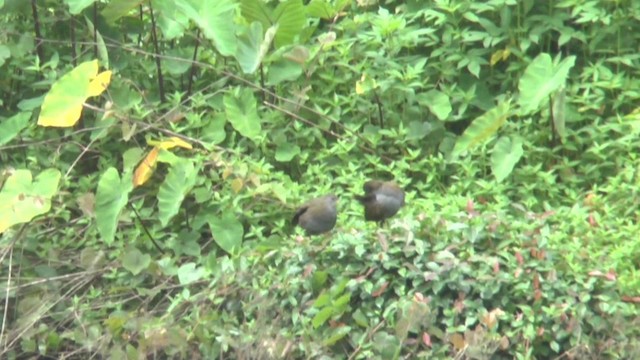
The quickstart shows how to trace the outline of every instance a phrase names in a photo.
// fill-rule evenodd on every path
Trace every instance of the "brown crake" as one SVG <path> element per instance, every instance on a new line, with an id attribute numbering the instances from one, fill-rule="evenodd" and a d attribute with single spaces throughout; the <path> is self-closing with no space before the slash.
<path id="1" fill-rule="evenodd" d="M 337 217 L 337 196 L 333 194 L 329 194 L 321 197 L 310 200 L 297 209 L 292 219 L 293 225 L 298 225 L 304 229 L 308 235 L 318 235 L 329 231 L 333 229 L 336 223 Z"/>
<path id="2" fill-rule="evenodd" d="M 384 181 L 372 180 L 366 182 L 363 187 L 365 194 L 354 197 L 364 206 L 365 214 L 365 221 L 374 221 L 382 224 L 387 219 L 396 214 L 405 203 L 405 193 L 395 182 L 391 181 L 384 182 Z"/>

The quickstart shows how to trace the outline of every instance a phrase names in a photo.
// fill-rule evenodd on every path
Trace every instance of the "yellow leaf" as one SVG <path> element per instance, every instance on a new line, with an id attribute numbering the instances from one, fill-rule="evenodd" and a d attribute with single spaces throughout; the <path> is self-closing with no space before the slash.
<path id="1" fill-rule="evenodd" d="M 159 152 L 159 147 L 154 147 L 136 169 L 134 173 L 133 182 L 135 188 L 142 185 L 150 178 L 154 171 L 157 163 L 157 159 Z"/>
<path id="2" fill-rule="evenodd" d="M 223 180 L 226 180 L 233 172 L 233 168 L 229 166 L 225 168 L 222 175 Z"/>
<path id="3" fill-rule="evenodd" d="M 356 94 L 361 95 L 373 89 L 377 88 L 377 82 L 373 79 L 368 79 L 366 75 L 366 74 L 363 73 L 360 80 L 356 82 Z"/>
<path id="4" fill-rule="evenodd" d="M 98 70 L 98 62 L 96 60 L 87 62 L 81 64 L 63 76 L 54 83 L 44 99 L 37 124 L 42 126 L 69 127 L 75 125 L 79 119 L 82 111 L 82 107 L 85 101 L 91 94 L 90 84 L 97 74 Z"/>
<path id="5" fill-rule="evenodd" d="M 235 194 L 239 193 L 242 189 L 244 185 L 243 179 L 237 178 L 231 182 L 231 187 Z"/>
<path id="6" fill-rule="evenodd" d="M 90 96 L 97 96 L 103 93 L 109 84 L 111 79 L 112 71 L 105 71 L 99 74 L 98 74 L 96 78 L 91 81 L 89 85 L 88 94 Z"/>
<path id="7" fill-rule="evenodd" d="M 176 146 L 188 149 L 193 149 L 192 145 L 181 139 L 177 137 L 172 137 L 169 139 L 160 141 L 150 140 L 147 142 L 149 146 L 150 145 L 158 147 L 162 149 L 168 150 Z"/>
<path id="8" fill-rule="evenodd" d="M 503 54 L 503 50 L 498 50 L 491 55 L 490 61 L 490 65 L 492 66 L 498 63 L 502 58 Z"/>
<path id="9" fill-rule="evenodd" d="M 457 333 L 455 333 L 450 336 L 449 340 L 454 347 L 456 351 L 462 350 L 466 346 L 466 342 L 464 338 L 461 334 Z"/>
<path id="10" fill-rule="evenodd" d="M 361 95 L 364 93 L 363 84 L 366 78 L 366 74 L 362 74 L 361 78 L 360 80 L 356 82 L 356 84 L 355 91 L 356 89 L 356 94 Z"/>

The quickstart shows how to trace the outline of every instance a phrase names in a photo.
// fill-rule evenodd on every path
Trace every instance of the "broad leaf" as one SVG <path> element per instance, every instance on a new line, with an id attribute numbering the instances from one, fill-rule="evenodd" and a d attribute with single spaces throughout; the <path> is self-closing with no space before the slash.
<path id="1" fill-rule="evenodd" d="M 175 0 L 154 0 L 153 5 L 157 13 L 157 24 L 168 41 L 170 40 L 181 37 L 185 32 L 189 25 L 189 18 L 183 13 L 175 11 Z"/>
<path id="2" fill-rule="evenodd" d="M 491 157 L 491 165 L 493 174 L 498 182 L 503 181 L 512 171 L 514 167 L 523 155 L 522 140 L 519 136 L 512 139 L 508 137 L 501 137 L 495 145 Z"/>
<path id="3" fill-rule="evenodd" d="M 235 54 L 237 42 L 235 36 L 236 27 L 234 22 L 236 3 L 231 0 L 182 0 L 174 3 L 176 7 L 189 18 L 194 21 L 203 32 L 204 36 L 213 41 L 215 47 L 223 56 L 230 56 Z"/>
<path id="4" fill-rule="evenodd" d="M 247 88 L 242 88 L 230 93 L 225 94 L 223 101 L 225 107 L 225 111 L 228 120 L 237 132 L 253 141 L 257 141 L 262 131 L 260 119 L 257 112 L 257 105 L 256 100 L 251 90 Z"/>
<path id="5" fill-rule="evenodd" d="M 521 107 L 520 114 L 525 115 L 538 110 L 542 102 L 548 99 L 550 95 L 561 87 L 565 85 L 570 69 L 574 66 L 576 57 L 571 55 L 556 65 L 553 63 L 550 54 L 542 53 L 535 58 L 528 66 L 518 85 L 520 96 L 518 102 Z"/>
<path id="6" fill-rule="evenodd" d="M 241 246 L 244 233 L 244 229 L 241 222 L 231 213 L 224 213 L 223 216 L 211 218 L 208 221 L 212 236 L 215 242 L 225 251 L 231 254 Z"/>
<path id="7" fill-rule="evenodd" d="M 128 195 L 133 186 L 131 179 L 127 177 L 120 178 L 118 171 L 114 168 L 110 167 L 104 173 L 98 182 L 98 186 L 96 194 L 96 220 L 97 228 L 103 240 L 107 245 L 111 245 L 113 241 L 117 227 L 119 215 L 128 202 Z"/>
<path id="8" fill-rule="evenodd" d="M 316 17 L 328 20 L 332 19 L 336 14 L 335 10 L 327 0 L 311 0 L 306 7 L 307 14 L 312 17 Z"/>
<path id="9" fill-rule="evenodd" d="M 295 156 L 299 154 L 301 150 L 299 146 L 288 142 L 283 142 L 278 144 L 276 150 L 275 159 L 280 162 L 288 162 L 292 160 Z"/>
<path id="10" fill-rule="evenodd" d="M 178 277 L 180 285 L 186 285 L 192 283 L 201 279 L 209 273 L 204 267 L 196 267 L 196 264 L 192 262 L 189 263 L 186 263 L 180 266 L 178 270 Z"/>
<path id="11" fill-rule="evenodd" d="M 38 121 L 38 125 L 44 126 L 65 127 L 74 126 L 79 119 L 82 109 L 83 104 L 89 96 L 97 96 L 103 92 L 110 81 L 111 71 L 106 71 L 102 73 L 98 74 L 98 61 L 94 60 L 80 64 L 74 69 L 62 77 L 54 83 L 44 99 Z"/>
<path id="12" fill-rule="evenodd" d="M 159 219 L 163 227 L 167 225 L 171 218 L 177 214 L 185 197 L 195 184 L 197 172 L 192 162 L 187 160 L 181 160 L 174 163 L 171 167 L 167 175 L 158 192 Z"/>
<path id="13" fill-rule="evenodd" d="M 101 13 L 102 15 L 107 21 L 112 23 L 116 21 L 127 14 L 134 9 L 139 7 L 143 0 L 111 0 L 104 8 Z"/>
<path id="14" fill-rule="evenodd" d="M 87 7 L 95 2 L 97 0 L 64 0 L 64 4 L 65 2 L 69 7 L 69 11 L 72 15 L 76 15 L 78 14 Z"/>
<path id="15" fill-rule="evenodd" d="M 273 25 L 272 13 L 264 1 L 260 0 L 240 0 L 241 12 L 244 19 L 251 23 L 257 21 L 261 23 L 263 28 L 267 28 Z"/>
<path id="16" fill-rule="evenodd" d="M 287 1 L 280 3 L 276 8 L 274 12 L 275 23 L 277 24 L 278 28 L 275 38 L 276 49 L 293 43 L 294 38 L 301 33 L 306 23 L 305 9 L 301 0 L 287 0 Z"/>
<path id="17" fill-rule="evenodd" d="M 298 79 L 302 75 L 303 71 L 303 65 L 284 59 L 279 60 L 270 64 L 268 73 L 267 82 L 268 85 L 277 85 L 284 81 L 292 81 Z"/>
<path id="18" fill-rule="evenodd" d="M 51 207 L 51 198 L 56 194 L 61 176 L 60 172 L 56 169 L 47 169 L 40 173 L 33 182 L 31 171 L 22 169 L 14 172 L 5 180 L 4 184 L 0 190 L 0 215 L 0 234 L 8 228 L 16 224 L 25 223 L 37 216 L 48 212 Z"/>
<path id="19" fill-rule="evenodd" d="M 245 74 L 252 74 L 257 70 L 270 46 L 274 34 L 276 29 L 273 27 L 269 28 L 265 35 L 263 37 L 263 29 L 260 22 L 255 21 L 238 36 L 238 46 L 235 56 L 242 69 Z"/>
<path id="20" fill-rule="evenodd" d="M 0 122 L 0 145 L 6 144 L 14 138 L 25 128 L 29 125 L 29 121 L 31 118 L 32 113 L 30 112 L 20 112 L 16 114 L 10 118 Z"/>
<path id="21" fill-rule="evenodd" d="M 149 254 L 144 254 L 136 248 L 132 247 L 127 247 L 127 249 L 122 256 L 121 260 L 123 267 L 134 275 L 137 275 L 141 272 L 148 267 L 151 262 L 151 258 Z"/>
<path id="22" fill-rule="evenodd" d="M 422 94 L 418 96 L 418 101 L 420 105 L 427 106 L 431 112 L 440 120 L 445 121 L 449 116 L 452 110 L 452 108 L 449 97 L 445 94 L 439 91 L 435 90 L 431 90 L 426 93 Z"/>
<path id="23" fill-rule="evenodd" d="M 464 152 L 479 144 L 483 143 L 496 133 L 499 128 L 506 122 L 510 107 L 510 102 L 507 101 L 500 104 L 474 120 L 470 125 L 458 139 L 450 157 L 455 158 Z"/>

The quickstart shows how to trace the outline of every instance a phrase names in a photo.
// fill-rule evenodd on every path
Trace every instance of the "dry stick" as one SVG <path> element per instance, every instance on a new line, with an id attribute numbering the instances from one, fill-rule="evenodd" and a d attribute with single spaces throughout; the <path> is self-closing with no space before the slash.
<path id="1" fill-rule="evenodd" d="M 5 327 L 7 323 L 9 296 L 11 290 L 12 267 L 12 263 L 13 247 L 18 240 L 22 235 L 26 227 L 27 223 L 23 223 L 18 232 L 14 237 L 5 254 L 4 253 L 1 260 L 0 258 L 0 264 L 8 252 L 9 256 L 8 272 L 7 280 L 5 298 L 5 304 L 4 308 L 2 325 L 0 329 L 0 339 L 4 339 Z M 3 349 L 6 349 L 6 340 L 3 344 Z"/>
<path id="2" fill-rule="evenodd" d="M 151 33 L 153 41 L 154 49 L 155 52 L 154 57 L 156 62 L 159 90 L 160 99 L 161 103 L 165 103 L 166 101 L 165 93 L 164 89 L 162 69 L 161 64 L 161 60 L 159 55 L 160 53 L 158 43 L 156 26 L 155 19 L 151 2 L 151 0 L 149 0 L 149 7 L 151 20 L 152 24 Z"/>
<path id="3" fill-rule="evenodd" d="M 95 137 L 97 138 L 92 139 L 89 144 L 85 147 L 83 145 L 83 149 L 82 151 L 74 161 L 69 168 L 65 174 L 65 178 L 68 177 L 71 172 L 78 162 L 97 140 L 99 138 Z"/>
<path id="4" fill-rule="evenodd" d="M 43 314 L 56 306 L 57 304 L 65 299 L 68 299 L 68 296 L 74 293 L 77 289 L 82 287 L 92 281 L 94 276 L 88 276 L 84 281 L 77 284 L 67 291 L 59 298 L 51 304 L 41 306 L 38 310 L 44 309 Z M 35 317 L 32 319 L 30 319 L 28 324 L 24 324 L 23 330 L 19 331 L 17 335 L 9 344 L 8 347 L 9 348 L 13 347 L 17 341 L 22 338 L 25 333 L 31 329 L 34 324 L 39 320 Z M 6 347 L 5 349 L 1 355 L 6 351 Z"/>
<path id="5" fill-rule="evenodd" d="M 13 247 L 11 247 L 9 251 L 9 256 L 8 271 L 6 288 L 5 299 L 5 304 L 3 314 L 3 318 L 2 325 L 0 331 L 0 339 L 5 339 L 4 337 L 5 327 L 7 323 L 8 310 L 9 306 L 9 294 L 11 286 L 12 270 L 12 263 Z M 3 349 L 6 349 L 6 340 L 3 344 Z"/>

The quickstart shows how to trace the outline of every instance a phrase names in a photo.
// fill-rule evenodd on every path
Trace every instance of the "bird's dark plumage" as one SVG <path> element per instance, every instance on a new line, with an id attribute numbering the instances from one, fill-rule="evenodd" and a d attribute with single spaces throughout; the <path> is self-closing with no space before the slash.
<path id="1" fill-rule="evenodd" d="M 336 223 L 337 217 L 337 196 L 333 194 L 330 194 L 325 196 L 313 199 L 304 204 L 297 209 L 292 219 L 293 225 L 298 225 L 305 229 L 307 235 L 315 235 L 327 232 L 333 229 Z"/>
<path id="2" fill-rule="evenodd" d="M 404 192 L 396 183 L 391 181 L 387 182 L 372 180 L 365 183 L 363 187 L 365 194 L 361 196 L 356 196 L 357 201 L 364 205 L 365 211 L 365 220 L 370 221 L 375 221 L 381 223 L 396 214 L 405 203 L 405 196 Z"/>

